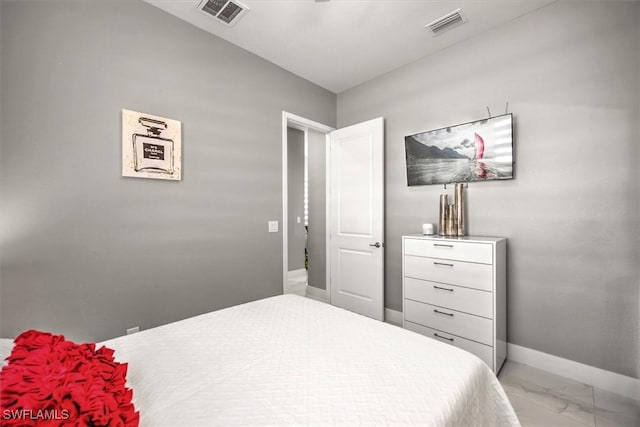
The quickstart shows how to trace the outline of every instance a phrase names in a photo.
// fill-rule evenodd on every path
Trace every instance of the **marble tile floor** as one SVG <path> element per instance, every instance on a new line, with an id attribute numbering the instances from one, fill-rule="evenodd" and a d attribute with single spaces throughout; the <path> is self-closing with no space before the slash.
<path id="1" fill-rule="evenodd" d="M 499 374 L 499 378 L 518 416 L 523 427 L 636 427 L 640 426 L 640 404 L 635 400 L 612 393 L 528 366 L 508 361 Z"/>

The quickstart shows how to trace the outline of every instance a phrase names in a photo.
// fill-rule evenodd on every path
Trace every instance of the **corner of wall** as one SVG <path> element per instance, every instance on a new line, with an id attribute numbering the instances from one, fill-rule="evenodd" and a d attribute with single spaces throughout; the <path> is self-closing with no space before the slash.
<path id="1" fill-rule="evenodd" d="M 2 162 L 2 122 L 3 118 L 2 111 L 2 41 L 2 33 L 1 29 L 3 28 L 2 21 L 2 1 L 0 0 L 0 301 L 2 300 L 1 296 L 2 292 L 2 258 L 3 236 L 3 228 L 2 224 L 3 222 L 2 208 L 3 204 L 2 191 L 2 175 L 1 173 L 3 169 L 1 166 Z"/>
<path id="2" fill-rule="evenodd" d="M 339 94 L 334 94 L 334 111 L 333 122 L 332 126 L 336 129 L 338 129 L 339 128 L 338 117 L 339 116 L 338 111 L 338 104 Z"/>
<path id="3" fill-rule="evenodd" d="M 637 72 L 636 74 L 638 82 L 637 86 L 638 90 L 638 97 L 637 101 L 638 113 L 638 138 L 640 138 L 640 51 L 636 51 L 637 57 Z M 638 336 L 640 336 L 640 272 L 638 275 L 638 305 L 639 309 L 638 318 Z M 636 376 L 640 379 L 640 342 L 637 348 L 637 369 Z M 636 3 L 636 14 L 637 22 L 640 22 L 640 3 Z M 636 234 L 638 237 L 638 245 L 640 249 L 640 223 L 637 224 L 638 229 Z M 637 27 L 638 45 L 640 48 L 640 26 Z M 639 195 L 639 202 L 637 218 L 640 218 L 640 194 Z M 638 182 L 640 182 L 640 168 L 637 169 L 638 178 Z M 638 152 L 638 163 L 640 163 L 640 149 L 637 148 Z M 640 390 L 639 388 L 637 398 L 640 403 Z M 640 185 L 638 191 L 640 192 Z"/>

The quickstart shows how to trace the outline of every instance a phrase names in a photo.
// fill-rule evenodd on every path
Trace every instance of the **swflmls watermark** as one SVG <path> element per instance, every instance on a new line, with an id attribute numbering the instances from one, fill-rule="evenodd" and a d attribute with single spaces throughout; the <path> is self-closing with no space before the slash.
<path id="1" fill-rule="evenodd" d="M 70 413 L 68 409 L 59 410 L 55 409 L 51 410 L 37 410 L 25 409 L 13 410 L 5 409 L 1 417 L 5 420 L 30 420 L 34 421 L 53 420 L 68 420 L 70 417 Z"/>

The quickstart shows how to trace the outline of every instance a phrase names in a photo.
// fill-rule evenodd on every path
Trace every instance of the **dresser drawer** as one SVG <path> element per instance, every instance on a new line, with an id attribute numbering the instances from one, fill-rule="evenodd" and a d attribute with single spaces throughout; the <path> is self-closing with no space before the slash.
<path id="1" fill-rule="evenodd" d="M 404 328 L 412 331 L 438 340 L 455 346 L 471 353 L 475 355 L 485 362 L 493 370 L 493 347 L 485 345 L 446 333 L 410 322 L 406 322 Z"/>
<path id="2" fill-rule="evenodd" d="M 488 291 L 493 291 L 493 269 L 492 265 L 481 264 L 446 260 L 407 255 L 404 259 L 405 263 L 404 268 L 404 276 L 408 277 L 462 286 Z"/>
<path id="3" fill-rule="evenodd" d="M 492 345 L 493 341 L 493 322 L 492 320 L 432 305 L 405 299 L 404 302 L 405 320 L 475 341 L 488 345 Z"/>
<path id="4" fill-rule="evenodd" d="M 405 279 L 405 293 L 404 297 L 413 300 L 434 305 L 489 318 L 493 318 L 493 294 L 490 292 L 433 282 L 406 277 Z"/>
<path id="5" fill-rule="evenodd" d="M 493 248 L 491 244 L 483 243 L 470 243 L 444 239 L 440 240 L 414 239 L 405 239 L 404 243 L 405 247 L 405 254 L 410 255 L 471 262 L 489 264 L 493 264 Z"/>

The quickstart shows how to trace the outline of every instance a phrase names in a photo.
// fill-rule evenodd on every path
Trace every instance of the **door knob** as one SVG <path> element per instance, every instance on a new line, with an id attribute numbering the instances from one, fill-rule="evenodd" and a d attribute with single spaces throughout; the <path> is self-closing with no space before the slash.
<path id="1" fill-rule="evenodd" d="M 383 245 L 379 242 L 376 242 L 372 244 L 369 244 L 369 246 L 379 248 Z"/>

